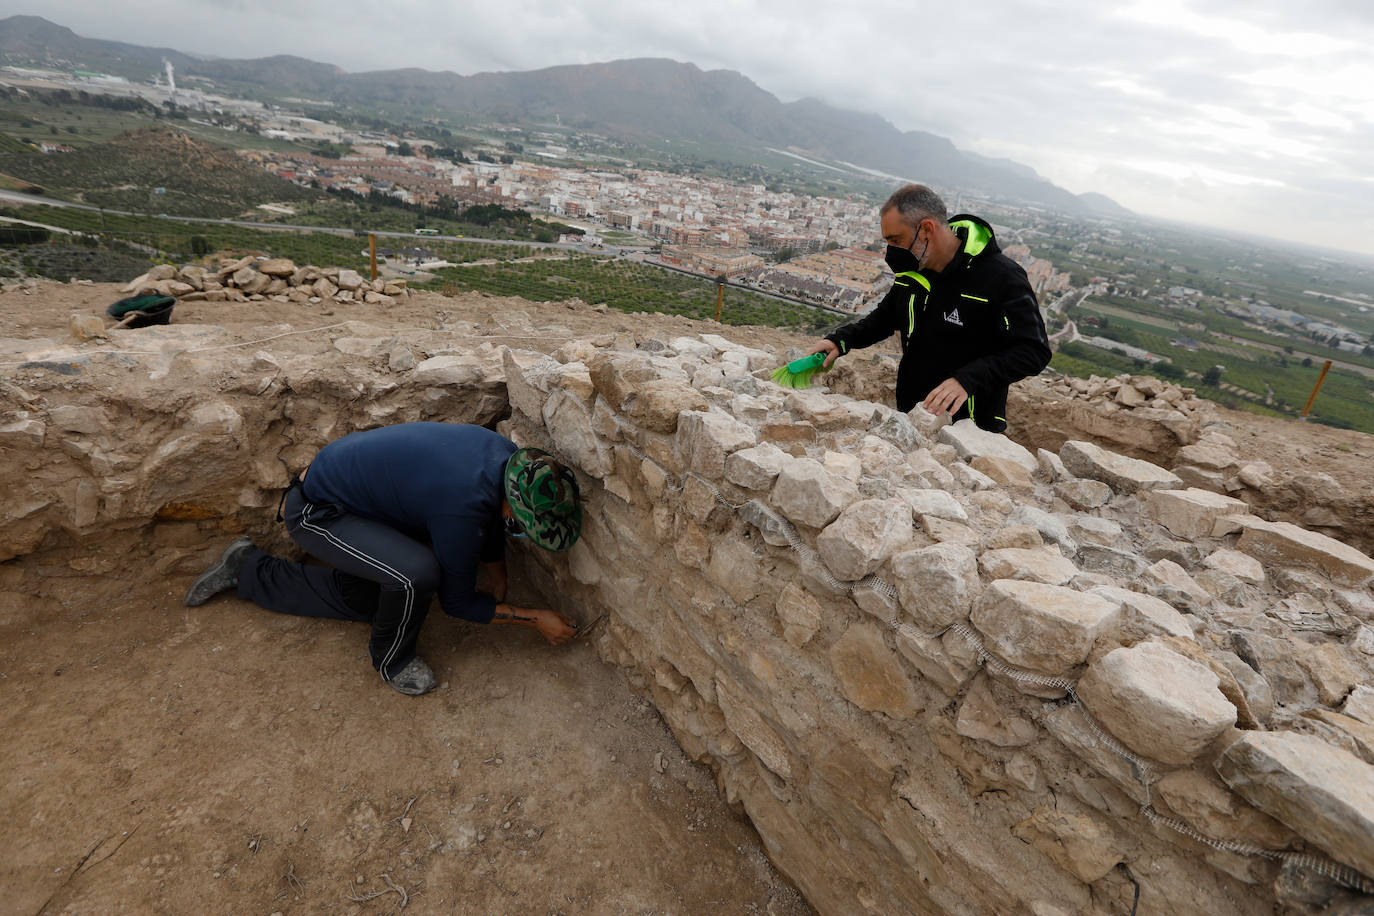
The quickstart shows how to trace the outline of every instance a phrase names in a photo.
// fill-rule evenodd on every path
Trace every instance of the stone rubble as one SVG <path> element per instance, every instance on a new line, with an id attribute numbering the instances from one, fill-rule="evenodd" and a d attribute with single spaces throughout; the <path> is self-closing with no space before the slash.
<path id="1" fill-rule="evenodd" d="M 774 859 L 821 913 L 1127 912 L 1138 881 L 1142 911 L 1194 914 L 1313 913 L 1336 898 L 1293 890 L 1294 866 L 1213 851 L 1140 815 L 1148 772 L 1160 812 L 1220 841 L 1327 856 L 1374 878 L 1374 560 L 1334 538 L 1249 515 L 1248 506 L 1155 465 L 1079 440 L 1037 455 L 964 423 L 941 426 L 835 390 L 786 391 L 767 379 L 784 355 L 737 346 L 721 335 L 635 340 L 628 333 L 567 342 L 553 355 L 351 322 L 317 341 L 244 347 L 220 329 L 195 324 L 125 331 L 71 346 L 0 341 L 20 361 L 0 402 L 0 444 L 29 470 L 0 483 L 0 559 L 39 554 L 56 542 L 88 546 L 84 572 L 146 559 L 163 575 L 195 572 L 228 533 L 265 523 L 286 480 L 326 442 L 353 430 L 423 418 L 494 425 L 519 443 L 550 449 L 576 468 L 586 499 L 584 538 L 567 555 L 521 550 L 556 607 L 584 621 L 606 616 L 590 638 L 656 705 L 684 749 L 715 772 L 723 794 L 750 816 Z M 363 278 L 268 262 L 228 263 L 219 271 L 148 277 L 145 283 L 218 282 L 220 289 L 362 289 Z M 1159 411 L 1161 424 L 1198 413 L 1182 390 L 1132 379 L 1111 391 L 1121 412 Z M 1231 473 L 1212 450 L 1195 451 L 1192 466 Z M 1111 749 L 1118 742 L 1144 761 L 1143 771 Z"/>
<path id="2" fill-rule="evenodd" d="M 289 259 L 247 256 L 237 259 L 221 259 L 219 268 L 213 271 L 199 264 L 188 264 L 179 268 L 162 264 L 129 282 L 122 290 L 131 295 L 157 294 L 174 297 L 181 301 L 222 301 L 331 302 L 370 304 L 384 307 L 393 304 L 396 298 L 408 296 L 410 292 L 404 279 L 366 279 L 355 270 L 296 265 Z"/>

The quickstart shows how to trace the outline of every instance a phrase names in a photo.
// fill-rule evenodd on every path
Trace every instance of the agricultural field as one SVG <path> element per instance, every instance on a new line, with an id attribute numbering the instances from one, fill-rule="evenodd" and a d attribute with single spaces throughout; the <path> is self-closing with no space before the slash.
<path id="1" fill-rule="evenodd" d="M 506 296 L 517 296 L 534 301 L 552 301 L 576 298 L 628 312 L 660 312 L 696 318 L 714 318 L 717 289 L 713 282 L 626 261 L 572 253 L 565 259 L 551 258 L 441 269 L 433 287 L 442 289 L 473 290 Z M 726 324 L 771 325 L 815 332 L 837 324 L 837 315 L 728 287 L 723 302 L 721 321 Z"/>

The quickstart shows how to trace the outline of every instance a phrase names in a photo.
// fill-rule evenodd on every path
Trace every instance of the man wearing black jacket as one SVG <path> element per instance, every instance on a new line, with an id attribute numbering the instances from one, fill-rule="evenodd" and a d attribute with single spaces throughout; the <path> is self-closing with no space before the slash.
<path id="1" fill-rule="evenodd" d="M 1043 320 L 1024 270 L 1001 252 L 990 225 L 978 217 L 960 214 L 948 220 L 945 204 L 929 187 L 908 184 L 894 193 L 880 210 L 881 231 L 888 244 L 885 259 L 896 275 L 892 289 L 871 312 L 825 336 L 810 352 L 825 352 L 827 369 L 837 356 L 878 343 L 897 331 L 902 349 L 896 391 L 897 408 L 907 412 L 920 403 L 932 414 L 949 414 L 954 421 L 969 417 L 981 428 L 997 433 L 1005 430 L 1008 387 L 1014 381 L 1040 372 L 1052 358 Z"/>

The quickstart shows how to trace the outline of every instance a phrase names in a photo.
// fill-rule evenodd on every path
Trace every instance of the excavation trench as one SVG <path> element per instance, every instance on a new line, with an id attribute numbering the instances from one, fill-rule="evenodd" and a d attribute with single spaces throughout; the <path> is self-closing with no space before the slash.
<path id="1" fill-rule="evenodd" d="M 759 381 L 779 356 L 715 337 L 571 339 L 549 354 L 486 343 L 467 347 L 443 333 L 354 326 L 252 353 L 200 326 L 163 328 L 113 350 L 29 358 L 5 386 L 3 540 L 5 730 L 6 822 L 25 825 L 4 877 L 36 911 L 45 899 L 95 908 L 136 898 L 155 911 L 186 886 L 224 910 L 233 902 L 364 907 L 416 896 L 485 912 L 705 912 L 721 906 L 801 913 L 807 906 L 764 860 L 743 811 L 771 860 L 821 913 L 1130 911 L 1133 900 L 1182 913 L 1242 914 L 1273 906 L 1283 861 L 1204 847 L 1165 823 L 1171 818 L 1198 834 L 1277 850 L 1303 847 L 1303 838 L 1231 794 L 1211 765 L 1223 744 L 1245 734 L 1221 718 L 1169 767 L 1143 767 L 1086 717 L 1067 686 L 1110 650 L 1163 639 L 1189 653 L 1182 616 L 1142 623 L 1102 598 L 1091 604 L 1098 623 L 1030 623 L 987 599 L 1016 578 L 977 563 L 975 547 L 1009 563 L 1066 564 L 1052 526 L 1007 523 L 1018 503 L 888 406 L 812 392 L 778 393 Z M 545 447 L 577 470 L 587 504 L 583 538 L 567 554 L 514 550 L 517 597 L 547 603 L 589 625 L 589 636 L 560 651 L 530 633 L 468 626 L 432 611 L 419 644 L 444 686 L 418 701 L 387 690 L 369 669 L 360 628 L 261 612 L 225 597 L 195 610 L 179 603 L 186 586 L 229 539 L 247 532 L 273 551 L 291 548 L 272 518 L 282 487 L 326 442 L 359 428 L 431 419 L 493 426 L 521 444 Z M 1124 495 L 1115 517 L 1146 526 L 1137 496 Z M 1013 492 L 1043 502 L 1044 482 Z M 851 528 L 832 521 L 852 512 L 870 520 Z M 1153 780 L 1167 772 L 1173 792 L 1161 795 Z"/>

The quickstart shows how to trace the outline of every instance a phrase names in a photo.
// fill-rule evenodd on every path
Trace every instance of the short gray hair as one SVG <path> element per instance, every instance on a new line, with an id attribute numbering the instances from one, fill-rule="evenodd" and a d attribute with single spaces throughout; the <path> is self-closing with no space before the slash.
<path id="1" fill-rule="evenodd" d="M 945 203 L 930 187 L 918 184 L 909 184 L 900 188 L 892 194 L 880 209 L 880 216 L 894 209 L 909 226 L 916 227 L 922 220 L 931 219 L 942 225 L 948 220 L 948 213 Z"/>

